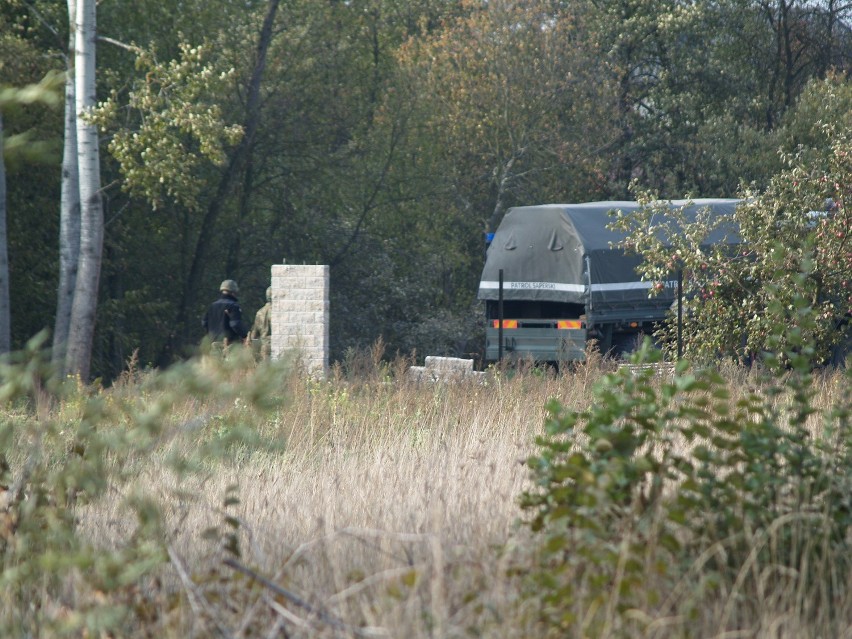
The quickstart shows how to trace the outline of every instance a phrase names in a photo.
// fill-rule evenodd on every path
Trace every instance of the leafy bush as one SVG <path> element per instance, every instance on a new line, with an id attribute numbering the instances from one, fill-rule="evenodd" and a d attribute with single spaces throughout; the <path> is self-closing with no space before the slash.
<path id="1" fill-rule="evenodd" d="M 169 560 L 161 507 L 152 491 L 138 484 L 140 469 L 155 449 L 165 456 L 167 465 L 179 478 L 189 471 L 232 457 L 236 447 L 276 449 L 281 444 L 264 441 L 253 424 L 255 413 L 276 408 L 282 401 L 284 368 L 262 367 L 254 374 L 249 351 L 228 361 L 194 360 L 160 373 L 132 373 L 110 390 L 83 387 L 74 380 L 54 380 L 43 350 L 44 334 L 29 342 L 26 350 L 0 362 L 0 401 L 4 407 L 0 424 L 0 630 L 1 636 L 122 636 L 143 622 L 146 609 L 143 591 L 155 578 L 159 567 Z M 113 549 L 99 547 L 77 531 L 78 516 L 88 508 L 113 499 L 135 516 L 136 529 Z M 205 413 L 187 415 L 186 404 L 204 400 Z"/>
<path id="2" fill-rule="evenodd" d="M 642 276 L 653 281 L 671 280 L 677 270 L 684 274 L 683 347 L 692 358 L 710 359 L 722 355 L 747 360 L 768 351 L 787 350 L 786 337 L 773 330 L 778 324 L 798 322 L 796 305 L 807 304 L 812 319 L 806 327 L 796 323 L 791 326 L 806 331 L 813 346 L 813 364 L 820 364 L 834 355 L 837 360 L 852 342 L 852 253 L 848 229 L 852 228 L 852 211 L 847 204 L 852 196 L 852 139 L 847 121 L 828 126 L 817 120 L 806 137 L 813 147 L 801 147 L 783 156 L 787 169 L 773 177 L 765 191 L 743 190 L 743 201 L 731 219 L 701 217 L 689 222 L 681 213 L 661 213 L 656 197 L 647 193 L 638 197 L 646 206 L 638 213 L 618 217 L 613 225 L 631 234 L 624 247 L 643 256 Z M 832 93 L 826 109 L 838 102 L 852 104 L 852 91 L 846 83 L 825 84 L 818 87 Z M 707 241 L 712 234 L 737 232 L 742 241 L 737 250 Z M 669 350 L 675 350 L 677 330 L 675 321 L 662 327 L 660 336 Z"/>
<path id="3" fill-rule="evenodd" d="M 689 636 L 689 624 L 717 616 L 719 632 L 734 628 L 748 606 L 784 609 L 788 624 L 814 623 L 828 636 L 836 636 L 848 620 L 848 575 L 851 568 L 848 534 L 852 520 L 852 429 L 848 394 L 834 407 L 814 407 L 813 380 L 803 357 L 798 368 L 776 379 L 768 377 L 769 393 L 733 388 L 715 368 L 693 369 L 682 360 L 671 379 L 654 378 L 659 355 L 647 341 L 632 362 L 646 366 L 622 369 L 601 379 L 590 408 L 579 412 L 552 401 L 545 435 L 538 439 L 539 453 L 529 460 L 536 488 L 523 494 L 522 505 L 530 515 L 528 524 L 540 537 L 540 557 L 532 591 L 546 632 L 555 636 Z M 849 372 L 835 381 L 847 385 L 852 377 Z"/>

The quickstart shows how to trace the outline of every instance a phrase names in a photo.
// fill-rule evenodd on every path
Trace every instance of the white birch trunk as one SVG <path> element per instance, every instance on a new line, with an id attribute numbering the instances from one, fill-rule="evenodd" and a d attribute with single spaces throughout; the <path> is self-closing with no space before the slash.
<path id="1" fill-rule="evenodd" d="M 69 20 L 69 35 L 65 89 L 65 108 L 64 141 L 61 181 L 60 225 L 59 248 L 60 266 L 56 316 L 53 339 L 52 362 L 60 376 L 64 376 L 65 359 L 71 318 L 71 312 L 80 251 L 80 191 L 77 152 L 76 111 L 74 61 L 76 22 L 76 0 L 67 0 Z"/>
<path id="2" fill-rule="evenodd" d="M 89 378 L 103 247 L 104 222 L 100 182 L 99 152 L 97 127 L 85 121 L 82 116 L 94 107 L 96 102 L 95 68 L 96 10 L 95 0 L 78 0 L 76 10 L 75 59 L 75 85 L 76 97 L 78 158 L 81 216 L 79 262 L 72 306 L 66 357 L 66 373 L 77 375 L 86 383 Z"/>
<path id="3" fill-rule="evenodd" d="M 9 353 L 11 345 L 10 331 L 11 319 L 9 296 L 9 272 L 7 238 L 6 187 L 5 165 L 3 155 L 4 148 L 3 141 L 3 127 L 2 112 L 0 112 L 0 354 Z"/>

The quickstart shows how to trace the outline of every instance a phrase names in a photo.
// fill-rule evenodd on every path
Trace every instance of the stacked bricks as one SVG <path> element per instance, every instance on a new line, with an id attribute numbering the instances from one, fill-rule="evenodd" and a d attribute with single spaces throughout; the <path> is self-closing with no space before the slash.
<path id="1" fill-rule="evenodd" d="M 329 353 L 329 265 L 293 265 L 272 265 L 271 275 L 272 303 L 271 328 L 272 332 L 271 347 L 271 356 L 273 360 L 295 355 L 312 375 L 323 377 L 327 374 Z"/>
<path id="2" fill-rule="evenodd" d="M 481 379 L 485 374 L 473 370 L 473 360 L 449 357 L 427 356 L 425 360 L 425 366 L 411 366 L 408 371 L 409 380 L 418 381 L 428 381 L 432 382 L 445 381 L 457 381 L 474 378 Z"/>

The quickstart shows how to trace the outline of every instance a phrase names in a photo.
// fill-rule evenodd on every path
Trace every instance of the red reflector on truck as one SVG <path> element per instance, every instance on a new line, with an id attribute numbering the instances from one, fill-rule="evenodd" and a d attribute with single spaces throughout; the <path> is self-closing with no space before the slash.
<path id="1" fill-rule="evenodd" d="M 557 320 L 557 329 L 580 329 L 582 326 L 581 320 Z"/>
<path id="2" fill-rule="evenodd" d="M 518 328 L 518 320 L 503 320 L 503 325 L 501 326 L 505 329 L 514 329 Z M 500 320 L 493 320 L 493 328 L 500 328 Z"/>

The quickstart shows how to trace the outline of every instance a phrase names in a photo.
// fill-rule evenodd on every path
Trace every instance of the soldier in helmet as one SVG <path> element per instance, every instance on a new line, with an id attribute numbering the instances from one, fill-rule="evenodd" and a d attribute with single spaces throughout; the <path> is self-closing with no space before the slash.
<path id="1" fill-rule="evenodd" d="M 230 345 L 240 343 L 246 338 L 248 331 L 242 319 L 242 311 L 237 299 L 239 290 L 236 281 L 227 278 L 220 284 L 220 297 L 210 305 L 202 320 L 202 325 L 211 342 L 211 351 L 216 352 L 225 352 Z"/>
<path id="2" fill-rule="evenodd" d="M 272 287 L 266 288 L 266 304 L 257 311 L 254 322 L 249 335 L 253 346 L 261 361 L 269 360 L 271 355 L 271 311 Z"/>

